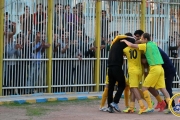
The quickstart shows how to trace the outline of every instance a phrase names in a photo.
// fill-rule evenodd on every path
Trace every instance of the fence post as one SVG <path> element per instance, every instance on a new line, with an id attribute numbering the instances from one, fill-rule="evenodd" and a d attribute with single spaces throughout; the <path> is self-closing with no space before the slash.
<path id="1" fill-rule="evenodd" d="M 4 28 L 3 25 L 4 27 L 4 3 L 5 1 L 4 0 L 0 0 L 0 96 L 2 96 L 2 90 L 3 76 L 3 55 L 4 41 L 4 36 L 3 38 L 4 34 L 3 36 L 4 30 L 3 32 Z"/>
<path id="2" fill-rule="evenodd" d="M 47 57 L 49 60 L 47 62 L 47 77 L 46 75 L 47 79 L 47 83 L 48 87 L 47 92 L 50 93 L 51 93 L 51 87 L 52 75 L 52 35 L 53 37 L 52 30 L 53 27 L 52 26 L 53 20 L 52 22 L 53 18 L 53 1 L 55 0 L 48 0 L 48 30 L 47 34 L 48 33 L 47 35 L 48 39 L 48 43 L 51 44 L 51 45 L 47 50 Z"/>
<path id="3" fill-rule="evenodd" d="M 96 3 L 96 7 L 95 5 L 96 9 L 96 11 L 95 15 L 96 13 L 95 17 L 96 15 L 95 28 L 95 44 L 97 48 L 96 52 L 95 53 L 95 57 L 97 58 L 95 62 L 95 74 L 94 78 L 95 76 L 95 81 L 96 85 L 95 90 L 97 92 L 99 91 L 99 87 L 100 75 L 100 43 L 101 39 L 100 41 L 101 37 L 101 21 L 100 23 L 101 19 L 101 0 L 97 0 Z"/>
<path id="4" fill-rule="evenodd" d="M 146 23 L 145 19 L 146 9 L 146 0 L 142 0 L 141 5 L 141 13 L 140 26 L 141 30 L 145 31 L 145 27 Z"/>

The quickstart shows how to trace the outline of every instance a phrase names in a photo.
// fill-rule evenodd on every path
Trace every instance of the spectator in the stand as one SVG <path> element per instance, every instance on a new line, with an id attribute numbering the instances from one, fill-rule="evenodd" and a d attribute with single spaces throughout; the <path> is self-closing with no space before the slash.
<path id="1" fill-rule="evenodd" d="M 169 36 L 169 56 L 172 57 L 176 58 L 177 56 L 177 44 L 175 38 L 173 36 Z"/>
<path id="2" fill-rule="evenodd" d="M 17 82 L 16 83 L 17 87 L 22 87 L 26 86 L 27 81 L 28 69 L 29 61 L 19 61 L 21 62 L 17 62 L 16 67 L 16 74 L 17 78 L 16 76 L 17 80 L 16 80 Z M 26 38 L 22 32 L 21 32 L 19 33 L 18 33 L 16 37 L 17 39 L 16 38 L 16 43 L 22 45 L 22 50 L 20 52 L 20 56 L 18 56 L 22 59 L 28 59 L 28 52 L 30 52 L 31 48 L 29 44 L 29 41 L 27 37 Z M 24 94 L 24 90 L 20 89 L 19 88 L 18 93 L 23 94 Z"/>
<path id="3" fill-rule="evenodd" d="M 50 44 L 46 43 L 45 41 L 41 41 L 41 34 L 42 33 L 38 32 L 37 31 L 35 40 L 32 45 L 33 47 L 33 51 L 32 58 L 37 59 L 41 59 L 42 57 L 42 53 L 46 52 L 45 51 L 45 49 L 49 48 Z M 30 67 L 31 67 L 29 72 L 31 72 L 27 75 L 29 75 L 28 77 L 28 81 L 27 86 L 29 86 L 34 87 L 37 83 L 39 79 L 40 69 L 41 65 L 41 61 L 37 60 L 38 61 L 34 61 L 32 62 Z M 27 91 L 25 92 L 30 93 L 36 93 L 37 91 L 33 89 L 27 89 Z"/>
<path id="4" fill-rule="evenodd" d="M 85 48 L 85 52 L 83 52 L 84 56 L 82 57 L 90 58 L 94 58 L 95 56 L 95 52 L 97 48 L 97 47 L 94 46 L 94 42 L 92 40 L 91 42 L 89 36 L 86 36 L 84 40 L 84 45 L 82 46 L 86 46 L 83 48 Z"/>
<path id="5" fill-rule="evenodd" d="M 64 33 L 62 33 L 60 41 L 61 47 L 61 52 L 60 57 L 63 58 L 67 58 L 68 56 L 69 43 L 69 39 L 67 37 L 66 39 Z"/>
<path id="6" fill-rule="evenodd" d="M 79 46 L 80 50 L 83 46 L 83 40 L 85 39 L 85 35 L 84 32 L 79 29 L 78 31 L 77 29 L 77 39 Z"/>
<path id="7" fill-rule="evenodd" d="M 60 44 L 58 38 L 59 40 L 59 38 L 58 34 L 55 33 L 53 37 L 54 38 L 53 41 L 54 39 L 53 44 L 53 53 L 54 51 L 53 57 L 55 58 L 59 57 L 60 51 L 59 53 L 60 48 Z"/>
<path id="8" fill-rule="evenodd" d="M 58 72 L 53 72 L 56 71 L 60 71 L 62 66 L 60 65 L 61 61 L 57 60 L 56 60 L 54 61 L 53 62 L 53 70 L 52 75 L 53 77 L 52 78 L 53 80 L 52 85 L 59 85 L 60 81 L 58 80 L 62 77 L 61 76 Z M 53 38 L 53 45 L 52 43 L 53 47 L 52 45 L 53 49 L 53 58 L 58 58 L 61 56 L 59 56 L 61 53 L 61 47 L 59 42 L 59 38 L 58 34 L 54 33 Z"/>
<path id="9" fill-rule="evenodd" d="M 5 50 L 4 48 L 5 58 L 8 59 L 15 59 L 19 57 L 20 55 L 20 49 L 22 49 L 22 45 L 18 44 L 14 41 L 13 40 L 13 36 L 16 32 L 16 23 L 12 22 L 13 30 L 12 32 L 7 32 L 5 31 L 4 33 L 6 42 L 5 45 Z M 17 62 L 15 61 L 8 61 L 4 67 L 6 69 L 5 71 L 6 75 L 5 73 L 5 79 L 3 83 L 4 85 L 2 86 L 11 87 L 17 87 L 16 82 L 17 84 L 17 78 L 15 77 L 17 73 L 15 73 L 16 69 L 16 66 Z M 8 94 L 18 94 L 17 88 L 16 90 L 15 88 L 14 93 L 11 89 L 10 92 L 8 89 Z"/>
<path id="10" fill-rule="evenodd" d="M 36 9 L 37 11 L 38 12 L 34 13 L 33 17 L 33 21 L 35 26 L 34 26 L 37 32 L 42 31 L 44 30 L 46 23 L 46 15 L 43 11 L 43 5 L 40 3 L 36 5 Z"/>
<path id="11" fill-rule="evenodd" d="M 102 10 L 101 14 L 102 12 L 102 14 L 101 29 L 102 27 L 101 32 L 101 38 L 103 38 L 108 39 L 109 31 L 108 32 L 109 28 L 109 22 L 113 21 L 112 20 L 111 18 L 107 18 L 107 12 L 104 10 Z"/>
<path id="12" fill-rule="evenodd" d="M 55 5 L 54 21 L 54 31 L 56 31 L 59 35 L 63 30 L 64 32 L 64 19 L 63 6 L 61 4 L 58 3 L 56 4 Z"/>
<path id="13" fill-rule="evenodd" d="M 32 23 L 33 21 L 33 16 L 34 15 L 30 14 L 30 10 L 29 6 L 25 6 L 24 9 L 25 13 L 20 16 L 20 22 L 21 26 L 20 26 L 22 31 L 24 35 L 27 35 L 29 31 L 31 31 L 33 27 Z"/>
<path id="14" fill-rule="evenodd" d="M 71 33 L 71 31 L 72 33 L 74 29 L 77 24 L 77 20 L 78 20 L 77 16 L 73 15 L 70 10 L 71 6 L 70 8 L 70 5 L 66 5 L 65 8 L 66 12 L 65 10 L 64 16 L 65 24 L 66 25 L 65 29 Z"/>
<path id="15" fill-rule="evenodd" d="M 48 6 L 45 6 L 45 12 L 44 12 L 48 17 Z"/>
<path id="16" fill-rule="evenodd" d="M 71 57 L 74 58 L 78 58 L 80 61 L 82 58 L 82 53 L 81 52 L 83 51 L 80 51 L 79 45 L 77 40 L 73 40 L 70 47 Z M 81 62 L 82 61 L 78 62 L 78 65 L 76 61 L 74 61 L 72 65 L 70 66 L 72 66 L 72 70 L 76 78 L 77 76 L 77 79 L 75 80 L 79 80 L 75 82 L 78 83 L 80 83 L 80 77 L 78 75 L 80 74 L 78 74 L 81 69 L 80 67 L 81 63 Z M 72 79 L 73 83 L 74 83 L 74 82 Z"/>
<path id="17" fill-rule="evenodd" d="M 13 26 L 11 20 L 9 18 L 9 13 L 7 12 L 4 14 L 5 19 L 4 23 L 5 21 L 4 29 L 5 31 L 3 32 L 11 32 L 13 30 Z"/>
<path id="18" fill-rule="evenodd" d="M 81 17 L 83 19 L 83 23 L 84 23 L 85 17 L 83 13 L 83 4 L 81 3 L 79 3 L 76 5 L 78 17 Z"/>
<path id="19" fill-rule="evenodd" d="M 115 31 L 109 34 L 109 38 L 111 41 L 120 33 L 118 31 Z"/>

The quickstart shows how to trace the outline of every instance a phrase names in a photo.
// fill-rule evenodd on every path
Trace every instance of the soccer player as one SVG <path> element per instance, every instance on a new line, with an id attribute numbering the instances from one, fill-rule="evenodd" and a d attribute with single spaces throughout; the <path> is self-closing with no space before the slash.
<path id="1" fill-rule="evenodd" d="M 136 41 L 141 39 L 141 37 L 144 32 L 145 31 L 140 30 L 136 30 L 134 33 L 134 35 L 136 39 Z"/>
<path id="2" fill-rule="evenodd" d="M 105 83 L 105 87 L 103 92 L 101 101 L 99 110 L 102 111 L 107 112 L 105 111 L 109 111 L 109 108 L 103 106 L 105 106 L 106 99 L 107 101 L 108 91 L 108 86 L 109 84 L 108 79 L 108 75 L 107 73 Z M 128 83 L 129 83 L 126 77 L 125 76 L 126 82 L 126 87 L 124 91 L 125 92 L 127 91 L 128 93 L 124 93 L 125 103 L 125 105 L 128 109 L 129 105 L 129 101 L 128 103 L 129 98 L 129 87 Z M 118 85 L 118 82 L 116 82 L 116 85 Z M 128 90 L 126 90 L 127 88 Z"/>
<path id="3" fill-rule="evenodd" d="M 124 42 L 129 46 L 133 48 L 136 48 L 143 51 L 144 52 L 148 63 L 150 67 L 149 73 L 145 79 L 142 86 L 142 90 L 144 95 L 144 99 L 145 99 L 148 105 L 148 109 L 147 107 L 146 112 L 151 112 L 155 110 L 152 107 L 150 95 L 148 91 L 148 90 L 150 87 L 154 87 L 155 89 L 159 89 L 164 95 L 166 98 L 166 102 L 169 103 L 170 98 L 169 94 L 165 88 L 164 73 L 164 71 L 162 67 L 162 64 L 164 64 L 164 62 L 162 58 L 158 48 L 156 44 L 154 42 L 150 41 L 150 35 L 148 33 L 144 33 L 141 38 L 141 39 L 144 44 L 131 44 L 133 43 L 126 41 L 128 40 L 121 40 L 121 42 Z"/>
<path id="4" fill-rule="evenodd" d="M 123 61 L 124 61 L 123 56 L 123 49 L 128 46 L 123 42 L 120 42 L 121 39 L 117 39 L 118 36 L 113 40 L 109 54 L 108 63 L 108 75 L 109 81 L 108 98 L 108 102 L 109 112 L 112 113 L 113 111 L 113 107 L 116 111 L 120 112 L 119 106 L 118 105 L 120 98 L 121 97 L 124 90 L 126 86 L 124 72 L 122 69 Z M 126 35 L 124 39 L 125 39 L 131 43 L 134 43 L 135 41 L 135 39 L 131 37 L 127 36 Z M 113 99 L 113 94 L 114 86 L 117 81 L 118 83 L 118 89 L 114 97 Z"/>
<path id="5" fill-rule="evenodd" d="M 138 89 L 140 81 L 142 78 L 142 73 L 141 56 L 141 51 L 139 49 L 130 47 L 125 47 L 123 51 L 127 58 L 128 64 L 128 76 L 129 80 L 130 90 L 132 93 L 131 95 L 134 95 L 135 97 L 138 101 L 140 107 L 139 114 L 142 114 L 146 109 L 144 105 L 140 94 Z M 134 112 L 135 104 L 135 99 L 132 99 L 131 97 L 130 107 L 123 111 L 127 113 L 129 112 L 132 113 Z M 127 33 L 124 35 L 132 36 L 132 34 L 131 33 Z"/>
<path id="6" fill-rule="evenodd" d="M 176 73 L 176 71 L 171 60 L 170 60 L 168 56 L 162 49 L 158 47 L 160 53 L 164 62 L 164 64 L 162 64 L 162 66 L 164 70 L 165 79 L 166 89 L 168 92 L 171 98 L 173 96 L 172 89 L 172 85 L 173 79 Z M 159 109 L 160 107 L 160 111 L 163 111 L 166 105 L 166 103 L 159 97 L 160 98 L 156 97 L 159 96 L 158 91 L 157 91 L 152 88 L 149 89 L 149 90 L 152 95 L 158 100 L 158 103 L 156 107 L 155 108 L 155 109 Z M 166 114 L 170 113 L 170 111 L 168 108 L 164 113 L 168 113 Z M 173 108 L 175 105 L 174 100 L 172 103 Z"/>

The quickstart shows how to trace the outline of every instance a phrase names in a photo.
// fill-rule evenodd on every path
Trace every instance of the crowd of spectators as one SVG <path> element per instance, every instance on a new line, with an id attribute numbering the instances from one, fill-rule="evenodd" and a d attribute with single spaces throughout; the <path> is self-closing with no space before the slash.
<path id="1" fill-rule="evenodd" d="M 93 79 L 94 69 L 94 62 L 90 61 L 82 60 L 82 58 L 95 58 L 95 54 L 97 47 L 94 42 L 96 40 L 89 37 L 86 32 L 88 26 L 85 27 L 86 18 L 83 12 L 83 3 L 78 3 L 73 7 L 69 5 L 64 5 L 57 3 L 54 7 L 53 20 L 53 24 L 52 28 L 47 28 L 48 16 L 47 12 L 48 6 L 44 6 L 44 5 L 40 3 L 36 5 L 36 12 L 32 14 L 29 6 L 24 6 L 24 13 L 20 17 L 19 15 L 21 32 L 17 33 L 17 24 L 9 19 L 10 14 L 7 12 L 3 15 L 5 16 L 4 29 L 4 59 L 8 59 L 4 63 L 4 78 L 3 82 L 4 92 L 5 95 L 14 94 L 29 94 L 39 92 L 45 92 L 46 85 L 46 67 L 45 60 L 42 60 L 47 58 L 47 50 L 52 48 L 52 58 L 64 58 L 64 60 L 58 60 L 53 60 L 52 69 L 52 85 L 73 85 L 83 85 L 84 91 L 88 91 L 87 84 L 94 83 Z M 107 11 L 102 9 L 101 28 L 101 45 L 100 47 L 101 51 L 100 58 L 107 58 L 110 47 L 110 43 L 116 35 L 120 34 L 117 30 L 110 33 L 109 28 L 109 23 L 113 21 L 112 18 L 107 16 Z M 180 53 L 180 42 L 174 46 L 170 45 L 169 49 L 172 56 L 177 57 Z M 106 60 L 101 60 L 100 74 L 101 78 L 100 79 L 102 84 L 106 74 L 104 71 L 107 65 Z M 53 40 L 52 45 L 48 43 L 47 33 L 47 29 L 52 29 L 53 33 Z M 52 92 L 62 92 L 66 91 L 66 87 L 62 87 L 57 91 Z M 67 58 L 77 58 L 77 60 L 65 60 Z M 174 38 L 170 37 L 170 41 L 174 42 Z M 81 91 L 80 86 L 76 91 Z M 139 38 L 140 40 L 140 36 L 135 36 Z M 73 89 L 69 90 L 73 92 Z M 178 39 L 179 42 L 179 36 Z"/>

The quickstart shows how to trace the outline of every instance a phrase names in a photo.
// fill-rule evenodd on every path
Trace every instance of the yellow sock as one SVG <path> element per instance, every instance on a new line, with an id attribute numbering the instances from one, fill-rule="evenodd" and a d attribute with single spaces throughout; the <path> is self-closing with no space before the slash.
<path id="1" fill-rule="evenodd" d="M 125 106 L 128 107 L 129 107 L 129 93 L 130 89 L 129 86 L 126 86 L 125 90 L 124 91 Z"/>
<path id="2" fill-rule="evenodd" d="M 108 88 L 105 87 L 102 97 L 101 102 L 100 108 L 104 107 L 105 105 L 106 100 L 108 95 Z"/>
<path id="3" fill-rule="evenodd" d="M 159 94 L 157 97 L 156 95 L 156 100 L 159 102 L 163 101 L 162 100 Z"/>
<path id="4" fill-rule="evenodd" d="M 138 102 L 141 109 L 143 109 L 145 107 L 143 102 L 144 101 L 140 100 Z"/>
<path id="5" fill-rule="evenodd" d="M 138 89 L 141 96 L 141 98 L 145 100 L 144 97 L 143 91 L 139 89 Z"/>
<path id="6" fill-rule="evenodd" d="M 170 98 L 167 98 L 165 99 L 169 107 L 169 104 Z"/>
<path id="7" fill-rule="evenodd" d="M 132 111 L 135 107 L 135 102 L 130 102 L 130 106 L 129 106 Z"/>
<path id="8" fill-rule="evenodd" d="M 148 109 L 149 107 L 151 110 L 152 107 L 151 98 L 149 93 L 148 90 L 146 90 L 142 93 L 144 94 L 144 98 L 146 101 L 148 105 Z"/>

